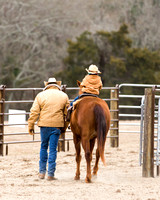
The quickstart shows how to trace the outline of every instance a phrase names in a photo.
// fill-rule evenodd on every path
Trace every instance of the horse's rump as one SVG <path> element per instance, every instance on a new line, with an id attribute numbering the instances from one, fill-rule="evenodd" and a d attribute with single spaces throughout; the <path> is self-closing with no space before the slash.
<path id="1" fill-rule="evenodd" d="M 76 151 L 76 161 L 77 165 L 76 170 L 75 180 L 79 180 L 80 178 L 80 172 L 81 150 L 81 143 L 85 152 L 85 156 L 87 164 L 87 170 L 86 179 L 85 179 L 87 183 L 91 182 L 91 167 L 92 155 L 95 143 L 97 137 L 97 144 L 98 146 L 96 150 L 96 157 L 95 164 L 93 168 L 93 175 L 97 175 L 99 159 L 101 157 L 102 162 L 105 164 L 104 154 L 104 150 L 105 146 L 106 136 L 109 130 L 110 122 L 110 112 L 107 103 L 103 100 L 97 97 L 90 96 L 86 96 L 82 98 L 80 102 L 77 102 L 76 109 L 72 112 L 70 124 L 71 125 L 71 129 L 73 133 L 73 138 Z M 81 94 L 81 86 L 79 81 L 78 84 L 80 88 L 79 94 Z"/>

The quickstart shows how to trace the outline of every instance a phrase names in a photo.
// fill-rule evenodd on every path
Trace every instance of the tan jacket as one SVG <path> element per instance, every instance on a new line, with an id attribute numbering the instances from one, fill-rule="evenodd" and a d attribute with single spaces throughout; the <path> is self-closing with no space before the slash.
<path id="1" fill-rule="evenodd" d="M 96 75 L 86 75 L 82 81 L 81 84 L 82 88 L 82 92 L 84 92 L 94 94 L 99 95 L 99 91 L 102 87 L 102 82 L 100 76 Z"/>
<path id="2" fill-rule="evenodd" d="M 67 94 L 66 94 L 58 89 L 56 86 L 51 86 L 47 85 L 49 86 L 43 91 L 38 94 L 35 99 L 30 111 L 30 115 L 28 121 L 28 128 L 30 129 L 34 129 L 34 124 L 37 120 L 38 118 L 38 126 L 43 127 L 64 127 L 64 116 L 68 115 L 67 114 L 67 108 L 69 105 L 69 100 Z"/>

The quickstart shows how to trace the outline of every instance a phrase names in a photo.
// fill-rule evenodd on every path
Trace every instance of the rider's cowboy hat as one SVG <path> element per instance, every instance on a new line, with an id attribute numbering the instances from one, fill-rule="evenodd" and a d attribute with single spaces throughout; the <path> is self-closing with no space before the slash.
<path id="1" fill-rule="evenodd" d="M 56 85 L 61 86 L 61 81 L 56 81 L 56 79 L 54 78 L 49 78 L 48 81 L 44 81 L 45 88 L 48 84 L 54 83 L 52 84 L 58 84 Z"/>
<path id="2" fill-rule="evenodd" d="M 89 69 L 86 68 L 86 71 L 90 74 L 100 74 L 102 72 L 99 71 L 97 66 L 92 64 L 92 65 L 89 66 Z"/>

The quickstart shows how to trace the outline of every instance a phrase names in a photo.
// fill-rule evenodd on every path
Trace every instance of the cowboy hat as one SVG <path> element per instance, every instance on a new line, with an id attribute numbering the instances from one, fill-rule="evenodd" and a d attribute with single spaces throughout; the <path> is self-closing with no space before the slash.
<path id="1" fill-rule="evenodd" d="M 98 67 L 97 66 L 92 64 L 92 65 L 89 66 L 89 69 L 86 68 L 86 71 L 90 74 L 96 74 L 101 73 L 98 69 Z"/>
<path id="2" fill-rule="evenodd" d="M 52 83 L 55 84 L 57 84 L 59 86 L 61 86 L 61 81 L 56 81 L 56 79 L 54 78 L 49 78 L 48 81 L 44 81 L 45 88 L 48 84 Z"/>

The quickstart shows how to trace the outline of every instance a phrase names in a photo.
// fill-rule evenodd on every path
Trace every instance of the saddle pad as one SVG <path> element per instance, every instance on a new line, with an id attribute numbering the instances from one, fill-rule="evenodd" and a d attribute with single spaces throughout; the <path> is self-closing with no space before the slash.
<path id="1" fill-rule="evenodd" d="M 80 95 L 79 98 L 85 97 L 88 96 L 98 97 L 99 96 L 94 94 L 88 93 L 84 93 Z"/>

